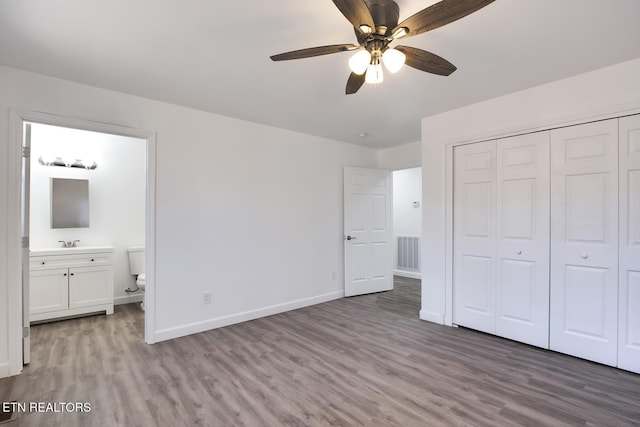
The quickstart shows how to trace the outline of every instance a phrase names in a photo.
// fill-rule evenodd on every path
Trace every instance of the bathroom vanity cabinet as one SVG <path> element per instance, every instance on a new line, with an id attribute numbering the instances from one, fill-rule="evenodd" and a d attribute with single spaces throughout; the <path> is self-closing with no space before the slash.
<path id="1" fill-rule="evenodd" d="M 29 282 L 30 292 L 30 321 L 33 322 L 99 312 L 113 314 L 113 247 L 84 247 L 82 248 L 67 248 L 40 250 L 31 250 L 30 255 L 30 278 Z"/>

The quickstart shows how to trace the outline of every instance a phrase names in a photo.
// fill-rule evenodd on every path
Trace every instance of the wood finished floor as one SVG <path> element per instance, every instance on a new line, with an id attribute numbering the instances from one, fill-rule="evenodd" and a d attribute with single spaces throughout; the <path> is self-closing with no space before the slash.
<path id="1" fill-rule="evenodd" d="M 634 374 L 468 330 L 438 326 L 419 320 L 420 294 L 419 281 L 397 278 L 395 291 L 339 300 L 153 345 L 143 344 L 143 315 L 137 304 L 116 307 L 115 315 L 90 317 L 41 325 L 32 328 L 32 362 L 21 375 L 0 380 L 0 401 L 37 402 L 90 402 L 92 410 L 89 414 L 19 414 L 12 426 L 355 426 L 543 426 L 578 425 L 611 426 L 640 425 L 640 375 Z"/>

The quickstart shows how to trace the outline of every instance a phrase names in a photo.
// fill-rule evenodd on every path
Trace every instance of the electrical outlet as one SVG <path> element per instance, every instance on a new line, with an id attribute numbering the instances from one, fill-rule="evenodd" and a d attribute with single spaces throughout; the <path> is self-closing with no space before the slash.
<path id="1" fill-rule="evenodd" d="M 331 274 L 331 280 L 334 281 L 335 281 L 337 277 L 337 273 L 336 271 L 332 271 Z"/>
<path id="2" fill-rule="evenodd" d="M 203 304 L 207 305 L 212 303 L 212 294 L 209 292 L 207 292 L 203 294 Z"/>

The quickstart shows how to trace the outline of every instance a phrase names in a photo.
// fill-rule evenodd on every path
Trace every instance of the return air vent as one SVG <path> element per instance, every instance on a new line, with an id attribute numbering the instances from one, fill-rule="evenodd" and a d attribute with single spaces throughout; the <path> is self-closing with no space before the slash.
<path id="1" fill-rule="evenodd" d="M 412 236 L 397 236 L 397 245 L 398 249 L 397 254 L 397 269 L 419 271 L 420 269 L 420 237 Z"/>

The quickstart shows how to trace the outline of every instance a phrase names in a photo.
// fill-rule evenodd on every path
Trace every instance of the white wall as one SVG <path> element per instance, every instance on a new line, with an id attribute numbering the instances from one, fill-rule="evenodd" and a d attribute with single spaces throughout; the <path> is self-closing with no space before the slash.
<path id="1" fill-rule="evenodd" d="M 115 304 L 131 302 L 134 298 L 125 292 L 126 287 L 135 288 L 135 278 L 130 274 L 127 247 L 145 244 L 145 193 L 146 141 L 140 139 L 47 125 L 32 124 L 31 173 L 30 249 L 38 249 L 60 247 L 59 240 L 80 240 L 79 246 L 114 246 L 114 290 Z M 90 226 L 86 228 L 56 229 L 51 228 L 50 206 L 50 178 L 89 179 L 90 205 Z M 37 160 L 41 155 L 44 159 L 59 157 L 71 159 L 94 159 L 99 166 L 94 170 L 48 166 L 43 165 Z M 135 299 L 140 300 L 143 295 L 138 295 Z"/>
<path id="2" fill-rule="evenodd" d="M 422 211 L 422 167 L 399 170 L 393 172 L 393 214 L 394 234 L 394 245 L 393 254 L 394 266 L 397 266 L 397 240 L 395 236 L 416 236 L 420 237 L 422 233 L 421 215 Z M 419 272 L 413 271 L 409 273 L 400 271 L 401 269 L 396 269 L 395 274 L 411 277 L 420 278 Z M 414 207 L 414 202 L 418 202 L 418 207 Z"/>
<path id="3" fill-rule="evenodd" d="M 374 150 L 256 124 L 4 67 L 0 67 L 0 153 L 0 170 L 8 171 L 9 144 L 16 144 L 7 133 L 10 107 L 21 111 L 38 111 L 155 131 L 157 138 L 156 183 L 156 339 L 161 340 L 343 296 L 343 166 L 377 167 L 377 154 Z M 15 362 L 18 342 L 15 330 L 9 343 L 8 289 L 18 285 L 7 280 L 8 259 L 17 259 L 17 247 L 9 246 L 7 204 L 0 210 L 0 376 L 8 374 L 8 360 Z M 0 174 L 0 200 L 7 201 L 9 178 L 5 173 Z M 212 292 L 212 305 L 202 305 L 202 292 Z M 332 281 L 333 270 L 338 278 Z"/>
<path id="4" fill-rule="evenodd" d="M 378 167 L 382 169 L 393 170 L 407 169 L 421 166 L 422 159 L 421 154 L 422 146 L 421 141 L 415 142 L 380 150 L 378 152 Z"/>
<path id="5" fill-rule="evenodd" d="M 440 323 L 451 324 L 451 232 L 451 202 L 452 190 L 450 185 L 452 144 L 492 139 L 499 137 L 616 116 L 640 111 L 640 58 L 634 60 L 554 82 L 423 119 L 422 126 L 423 205 L 422 303 L 421 318 Z"/>

